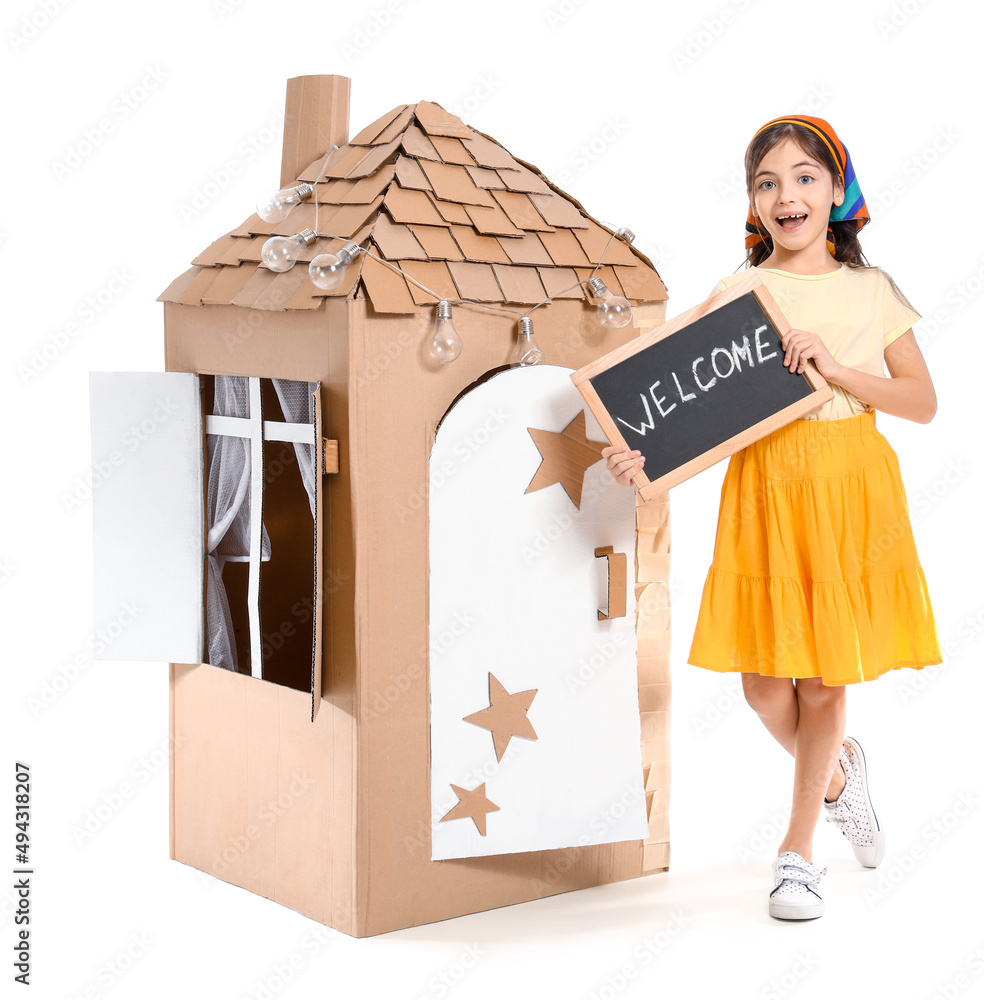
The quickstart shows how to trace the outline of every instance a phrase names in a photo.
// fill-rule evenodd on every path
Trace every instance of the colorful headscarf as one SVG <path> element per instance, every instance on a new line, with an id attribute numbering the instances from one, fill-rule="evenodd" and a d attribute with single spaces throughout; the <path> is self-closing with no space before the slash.
<path id="1" fill-rule="evenodd" d="M 807 116 L 783 116 L 770 121 L 757 130 L 752 140 L 768 127 L 780 123 L 792 123 L 806 127 L 818 135 L 828 148 L 838 168 L 845 192 L 844 202 L 840 205 L 832 205 L 829 222 L 858 219 L 858 232 L 870 219 L 864 198 L 860 190 L 849 153 L 830 125 L 823 119 Z M 746 221 L 745 247 L 749 250 L 769 235 L 767 229 L 756 224 L 750 204 Z M 834 255 L 834 235 L 832 227 L 828 224 L 826 241 L 829 252 Z"/>

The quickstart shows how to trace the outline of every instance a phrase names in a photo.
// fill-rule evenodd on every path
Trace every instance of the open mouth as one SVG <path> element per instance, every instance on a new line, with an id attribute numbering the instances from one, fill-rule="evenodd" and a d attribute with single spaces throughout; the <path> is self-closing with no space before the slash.
<path id="1" fill-rule="evenodd" d="M 792 230 L 797 228 L 805 222 L 806 214 L 795 214 L 793 215 L 777 217 L 778 224 L 785 230 Z"/>

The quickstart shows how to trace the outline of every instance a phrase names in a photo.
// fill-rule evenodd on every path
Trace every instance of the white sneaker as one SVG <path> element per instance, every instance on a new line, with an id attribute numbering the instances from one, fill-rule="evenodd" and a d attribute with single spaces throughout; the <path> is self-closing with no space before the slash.
<path id="1" fill-rule="evenodd" d="M 840 757 L 847 781 L 839 797 L 831 803 L 824 800 L 827 821 L 835 824 L 850 842 L 857 860 L 865 867 L 874 868 L 882 861 L 885 851 L 885 837 L 872 807 L 867 784 L 865 756 L 861 747 L 855 738 L 847 737 L 843 742 Z"/>
<path id="2" fill-rule="evenodd" d="M 775 886 L 769 896 L 769 912 L 771 916 L 782 919 L 809 919 L 821 916 L 824 911 L 824 903 L 820 889 L 820 878 L 827 873 L 826 867 L 821 868 L 807 861 L 795 851 L 784 851 L 773 862 L 773 871 Z"/>

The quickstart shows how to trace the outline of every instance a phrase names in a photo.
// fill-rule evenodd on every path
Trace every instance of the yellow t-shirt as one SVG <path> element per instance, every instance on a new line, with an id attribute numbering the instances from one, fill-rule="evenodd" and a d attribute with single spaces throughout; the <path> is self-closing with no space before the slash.
<path id="1" fill-rule="evenodd" d="M 713 296 L 753 273 L 758 274 L 792 327 L 816 333 L 838 363 L 879 376 L 885 377 L 884 349 L 922 317 L 901 302 L 894 292 L 885 273 L 879 268 L 856 269 L 842 263 L 839 270 L 813 275 L 802 275 L 776 269 L 750 267 L 721 279 L 711 291 Z M 874 408 L 840 386 L 832 383 L 833 398 L 802 418 L 827 420 L 851 417 Z"/>

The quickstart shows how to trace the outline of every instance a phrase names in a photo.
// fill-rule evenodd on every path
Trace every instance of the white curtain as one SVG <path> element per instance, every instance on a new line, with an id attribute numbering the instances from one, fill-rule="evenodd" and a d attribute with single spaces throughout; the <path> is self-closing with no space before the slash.
<path id="1" fill-rule="evenodd" d="M 206 619 L 207 663 L 237 671 L 238 663 L 232 619 L 222 575 L 223 566 L 229 561 L 248 561 L 250 529 L 250 442 L 247 438 L 209 434 L 207 438 L 208 469 L 207 534 L 208 592 Z M 216 375 L 214 381 L 215 385 L 213 414 L 240 417 L 249 417 L 249 387 L 247 377 Z M 270 542 L 265 526 L 262 530 L 261 559 L 270 560 Z"/>
<path id="2" fill-rule="evenodd" d="M 228 561 L 249 561 L 251 444 L 248 438 L 209 434 L 207 438 L 208 472 L 207 535 L 208 593 L 206 616 L 207 663 L 228 669 L 239 670 L 232 618 L 222 577 L 223 567 Z M 274 385 L 287 422 L 314 424 L 314 383 L 274 378 Z M 248 377 L 215 375 L 213 413 L 221 416 L 250 417 Z M 317 452 L 315 445 L 295 443 L 295 454 L 313 518 Z M 261 560 L 269 560 L 271 556 L 270 540 L 264 525 L 262 529 Z"/>
<path id="3" fill-rule="evenodd" d="M 273 382 L 287 422 L 313 424 L 315 419 L 313 394 L 316 388 L 316 383 L 274 378 Z M 316 446 L 318 442 L 314 445 L 295 443 L 295 453 L 313 517 L 315 513 Z"/>

